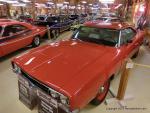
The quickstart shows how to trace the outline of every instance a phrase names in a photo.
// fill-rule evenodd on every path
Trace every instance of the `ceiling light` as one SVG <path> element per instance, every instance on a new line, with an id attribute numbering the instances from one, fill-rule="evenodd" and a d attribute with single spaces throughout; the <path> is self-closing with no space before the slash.
<path id="1" fill-rule="evenodd" d="M 64 5 L 59 3 L 57 5 L 58 7 L 62 7 Z"/>
<path id="2" fill-rule="evenodd" d="M 47 2 L 48 4 L 53 5 L 55 3 L 51 2 Z"/>
<path id="3" fill-rule="evenodd" d="M 32 1 L 26 0 L 20 0 L 25 3 L 30 3 Z"/>
<path id="4" fill-rule="evenodd" d="M 88 2 L 85 1 L 80 1 L 84 4 Z"/>
<path id="5" fill-rule="evenodd" d="M 13 0 L 12 0 L 5 0 L 4 2 L 11 4 L 16 4 L 20 2 Z"/>
<path id="6" fill-rule="evenodd" d="M 0 6 L 4 5 L 5 4 L 1 4 L 0 2 Z"/>
<path id="7" fill-rule="evenodd" d="M 12 6 L 19 7 L 25 7 L 27 5 L 23 3 L 19 3 L 17 4 L 12 4 Z"/>
<path id="8" fill-rule="evenodd" d="M 114 3 L 115 0 L 98 0 L 102 3 Z"/>
<path id="9" fill-rule="evenodd" d="M 64 4 L 69 4 L 69 2 L 64 1 Z"/>

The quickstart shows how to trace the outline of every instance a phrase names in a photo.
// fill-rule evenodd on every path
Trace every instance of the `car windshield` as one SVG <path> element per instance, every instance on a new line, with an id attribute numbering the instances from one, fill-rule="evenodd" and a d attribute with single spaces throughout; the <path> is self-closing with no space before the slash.
<path id="1" fill-rule="evenodd" d="M 47 17 L 46 21 L 51 22 L 58 22 L 59 20 L 59 18 L 55 16 L 51 17 Z"/>
<path id="2" fill-rule="evenodd" d="M 41 21 L 45 20 L 45 17 L 43 16 L 39 16 L 38 15 L 37 20 L 41 20 Z"/>
<path id="3" fill-rule="evenodd" d="M 119 36 L 119 30 L 110 29 L 104 28 L 98 28 L 90 27 L 82 26 L 77 30 L 76 30 L 72 37 L 72 38 L 77 39 L 84 41 L 90 42 L 94 43 L 101 44 L 109 46 L 116 46 L 118 44 Z"/>

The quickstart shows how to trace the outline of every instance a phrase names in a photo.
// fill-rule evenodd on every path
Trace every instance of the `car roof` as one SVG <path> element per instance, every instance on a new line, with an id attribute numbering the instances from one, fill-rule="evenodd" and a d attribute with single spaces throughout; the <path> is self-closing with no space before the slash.
<path id="1" fill-rule="evenodd" d="M 1 21 L 1 18 L 0 21 L 0 26 L 6 25 L 19 24 L 23 23 L 24 22 L 20 22 L 15 20 L 7 21 L 8 19 L 5 21 Z M 3 20 L 4 20 L 4 19 L 3 18 Z"/>
<path id="2" fill-rule="evenodd" d="M 117 29 L 118 30 L 123 29 L 128 27 L 132 27 L 133 29 L 133 26 L 126 22 L 103 22 L 99 20 L 94 20 L 96 21 L 91 21 L 84 23 L 84 26 L 92 27 L 103 28 Z"/>

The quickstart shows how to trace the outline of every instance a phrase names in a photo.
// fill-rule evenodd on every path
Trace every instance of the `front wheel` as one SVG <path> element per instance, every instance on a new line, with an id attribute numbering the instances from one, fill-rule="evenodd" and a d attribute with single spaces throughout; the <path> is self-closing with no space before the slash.
<path id="1" fill-rule="evenodd" d="M 33 47 L 36 47 L 40 45 L 40 38 L 41 37 L 38 36 L 34 37 L 32 44 Z"/>
<path id="2" fill-rule="evenodd" d="M 107 95 L 107 94 L 109 90 L 110 84 L 110 80 L 107 80 L 99 89 L 97 96 L 91 101 L 91 104 L 96 105 L 100 105 L 104 100 Z"/>
<path id="3" fill-rule="evenodd" d="M 137 57 L 139 53 L 139 49 L 132 57 L 132 59 L 137 58 Z"/>

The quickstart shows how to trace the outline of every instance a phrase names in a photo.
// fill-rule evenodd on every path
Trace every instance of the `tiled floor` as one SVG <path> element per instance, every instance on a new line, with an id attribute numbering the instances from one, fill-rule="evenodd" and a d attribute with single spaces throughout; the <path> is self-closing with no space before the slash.
<path id="1" fill-rule="evenodd" d="M 103 104 L 99 106 L 96 107 L 89 104 L 85 108 L 81 110 L 81 113 L 110 113 L 108 112 L 115 113 L 150 113 L 150 68 L 146 68 L 138 66 L 136 66 L 131 70 L 130 75 L 129 83 L 127 89 L 126 96 L 131 95 L 134 97 L 132 100 L 125 101 L 125 105 L 127 106 L 128 110 L 126 109 L 114 109 L 120 107 L 117 103 L 113 102 L 107 105 Z M 18 96 L 17 78 L 16 74 L 12 73 L 10 62 L 12 58 L 31 49 L 32 48 L 24 48 L 7 56 L 0 59 L 0 113 L 37 113 L 37 108 L 33 110 L 32 111 L 27 108 L 19 101 Z M 150 49 L 143 47 L 141 47 L 140 52 L 138 58 L 134 59 L 134 62 L 142 64 L 145 64 L 150 65 Z M 116 76 L 114 80 L 112 81 L 111 86 L 111 87 L 116 94 L 118 88 L 119 82 L 119 76 Z M 64 32 L 59 38 L 59 40 L 70 36 L 71 32 Z M 43 45 L 50 42 L 52 41 L 45 41 L 41 44 Z M 111 96 L 106 97 L 109 99 L 110 97 Z M 146 108 L 142 110 L 141 108 Z M 137 109 L 134 108 L 139 108 Z"/>

